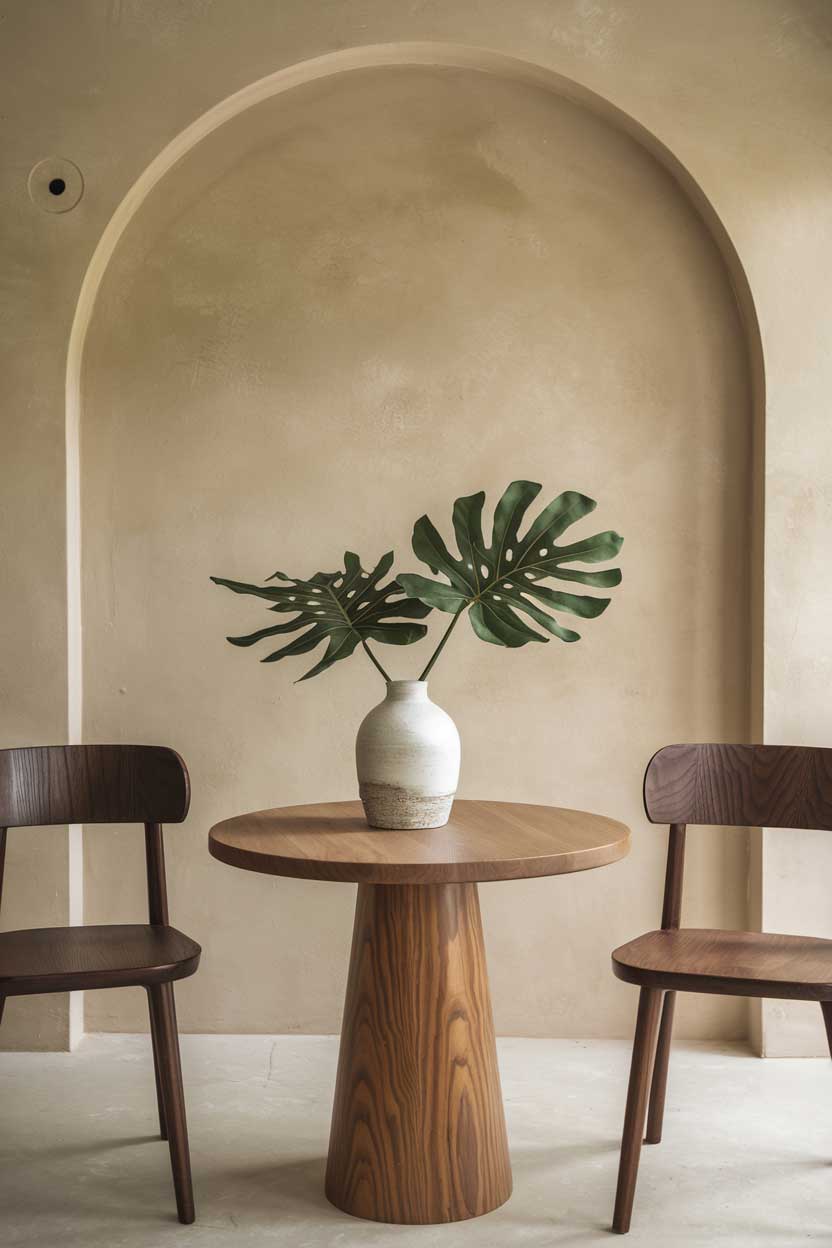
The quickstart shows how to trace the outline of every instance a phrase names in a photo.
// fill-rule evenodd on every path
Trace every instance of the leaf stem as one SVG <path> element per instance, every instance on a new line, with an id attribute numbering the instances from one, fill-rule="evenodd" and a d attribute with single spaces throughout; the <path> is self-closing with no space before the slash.
<path id="1" fill-rule="evenodd" d="M 373 664 L 377 669 L 388 684 L 391 682 L 391 678 L 370 649 L 366 641 L 362 638 L 361 643 L 364 650 Z"/>
<path id="2" fill-rule="evenodd" d="M 420 682 L 426 680 L 451 634 L 457 622 L 463 613 L 465 609 L 464 607 L 454 614 L 448 627 L 443 635 L 429 661 L 419 678 Z"/>

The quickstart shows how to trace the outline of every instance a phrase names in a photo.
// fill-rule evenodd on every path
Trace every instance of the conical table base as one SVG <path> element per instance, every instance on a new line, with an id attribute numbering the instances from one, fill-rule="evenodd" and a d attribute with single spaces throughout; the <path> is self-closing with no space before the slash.
<path id="1" fill-rule="evenodd" d="M 327 1167 L 326 1194 L 333 1204 L 354 1216 L 391 1223 L 444 1223 L 480 1216 L 506 1202 L 512 1185 L 476 883 L 421 885 L 359 885 Z"/>

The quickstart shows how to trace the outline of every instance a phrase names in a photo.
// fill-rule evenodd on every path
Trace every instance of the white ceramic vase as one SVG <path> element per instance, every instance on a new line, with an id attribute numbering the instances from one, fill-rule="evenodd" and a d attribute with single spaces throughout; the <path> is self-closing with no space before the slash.
<path id="1" fill-rule="evenodd" d="M 360 726 L 356 741 L 356 759 L 360 794 L 369 826 L 386 829 L 438 828 L 447 823 L 458 783 L 461 750 L 459 734 L 451 717 L 428 698 L 427 681 L 402 680 L 389 682 L 385 699 L 368 713 Z"/>

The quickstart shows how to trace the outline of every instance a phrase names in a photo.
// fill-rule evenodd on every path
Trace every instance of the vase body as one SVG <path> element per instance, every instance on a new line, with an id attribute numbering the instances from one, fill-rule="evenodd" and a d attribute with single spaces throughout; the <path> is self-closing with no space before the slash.
<path id="1" fill-rule="evenodd" d="M 444 826 L 449 817 L 458 782 L 460 761 L 460 740 L 455 724 L 447 713 L 429 700 L 426 681 L 389 681 L 385 699 L 368 714 L 359 728 L 356 743 L 356 759 L 360 794 L 369 826 L 388 829 L 428 828 Z"/>

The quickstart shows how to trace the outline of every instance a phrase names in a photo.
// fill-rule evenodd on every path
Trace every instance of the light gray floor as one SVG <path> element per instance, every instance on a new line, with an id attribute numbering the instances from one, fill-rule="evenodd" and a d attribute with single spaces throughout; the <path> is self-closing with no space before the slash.
<path id="1" fill-rule="evenodd" d="M 147 1036 L 90 1036 L 74 1054 L 0 1054 L 0 1244 L 5 1248 L 151 1248 L 176 1244 L 186 1248 L 316 1247 L 481 1248 L 613 1245 L 622 1241 L 608 1233 L 629 1053 L 625 1043 L 503 1039 L 500 1054 L 515 1182 L 514 1196 L 502 1209 L 480 1219 L 444 1227 L 403 1228 L 357 1221 L 328 1206 L 322 1189 L 337 1041 L 327 1037 L 183 1037 L 198 1222 L 188 1229 L 176 1223 L 166 1145 L 155 1138 L 155 1092 Z M 732 1245 L 737 1248 L 832 1242 L 832 1061 L 758 1060 L 739 1049 L 696 1046 L 674 1052 L 664 1144 L 644 1149 L 630 1248 Z"/>

